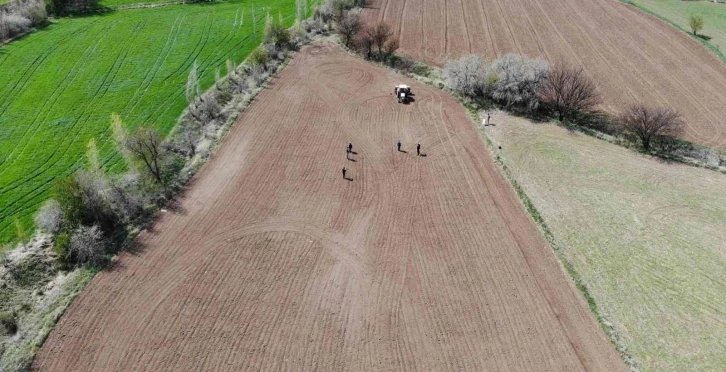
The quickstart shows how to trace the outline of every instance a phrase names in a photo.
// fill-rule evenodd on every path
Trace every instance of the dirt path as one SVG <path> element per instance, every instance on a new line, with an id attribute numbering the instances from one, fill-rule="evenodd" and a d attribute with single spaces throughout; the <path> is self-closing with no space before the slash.
<path id="1" fill-rule="evenodd" d="M 563 61 L 582 67 L 600 86 L 605 98 L 605 109 L 614 113 L 636 102 L 677 108 L 688 124 L 683 137 L 689 141 L 726 150 L 726 64 L 691 37 L 645 13 L 614 0 L 573 1 L 567 0 L 405 0 L 406 6 L 393 6 L 404 2 L 397 0 L 372 0 L 364 15 L 369 19 L 382 20 L 392 24 L 400 38 L 401 52 L 442 67 L 449 59 L 473 53 L 482 55 L 491 60 L 508 53 L 518 53 L 547 59 L 554 62 Z M 446 3 L 446 13 L 429 3 Z"/>
<path id="2" fill-rule="evenodd" d="M 421 370 L 614 371 L 626 369 L 504 179 L 500 175 L 462 106 L 440 92 L 353 58 L 331 45 L 306 47 L 242 117 L 212 161 L 199 173 L 177 212 L 165 214 L 152 232 L 143 234 L 139 253 L 123 255 L 115 269 L 99 274 L 64 315 L 35 360 L 34 369 L 53 371 L 88 370 L 147 371 L 170 370 Z M 417 100 L 408 106 L 395 103 L 391 88 L 399 81 L 411 85 Z M 347 161 L 343 147 L 352 141 L 355 161 Z M 350 182 L 340 177 L 343 165 L 348 166 Z M 416 156 L 415 143 L 420 142 L 425 156 Z M 399 138 L 407 154 L 394 150 Z"/>

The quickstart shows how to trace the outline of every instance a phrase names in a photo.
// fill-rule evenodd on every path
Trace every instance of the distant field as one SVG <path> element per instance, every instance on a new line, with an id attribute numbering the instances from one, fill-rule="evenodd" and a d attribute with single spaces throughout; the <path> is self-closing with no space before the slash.
<path id="1" fill-rule="evenodd" d="M 726 363 L 726 196 L 726 175 L 711 171 L 678 164 L 667 164 L 602 141 L 547 124 L 535 125 L 519 119 L 495 117 L 486 134 L 501 147 L 500 154 L 545 220 L 566 257 L 583 277 L 601 310 L 613 324 L 629 351 L 639 362 L 642 371 L 720 371 Z"/>
<path id="2" fill-rule="evenodd" d="M 49 26 L 0 49 L 0 187 L 0 243 L 14 238 L 14 220 L 16 216 L 27 226 L 32 226 L 32 215 L 47 197 L 53 181 L 72 172 L 83 164 L 88 141 L 94 137 L 98 143 L 104 165 L 112 171 L 120 168 L 114 146 L 110 140 L 109 125 L 111 112 L 119 112 L 128 126 L 151 125 L 166 133 L 170 130 L 185 107 L 184 86 L 189 70 L 195 59 L 199 64 L 204 88 L 212 84 L 214 68 L 222 68 L 229 57 L 239 63 L 261 40 L 266 7 L 275 16 L 281 14 L 291 25 L 295 11 L 295 2 L 291 0 L 261 0 L 211 5 L 184 5 L 122 11 L 89 17 L 60 19 Z M 253 35 L 252 4 L 256 6 L 257 36 Z M 236 22 L 244 11 L 243 22 Z"/>
<path id="3" fill-rule="evenodd" d="M 718 47 L 722 53 L 726 53 L 726 4 L 703 1 L 661 0 L 630 0 L 634 3 L 650 10 L 654 13 L 675 23 L 686 30 L 690 31 L 688 24 L 688 19 L 691 14 L 697 14 L 703 16 L 705 23 L 705 27 L 700 33 L 712 38 L 710 41 L 713 45 Z"/>

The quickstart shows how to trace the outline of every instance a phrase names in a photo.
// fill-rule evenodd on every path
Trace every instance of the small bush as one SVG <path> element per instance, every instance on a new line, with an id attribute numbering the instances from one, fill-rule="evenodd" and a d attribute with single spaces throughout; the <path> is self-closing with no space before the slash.
<path id="1" fill-rule="evenodd" d="M 30 30 L 32 26 L 31 20 L 25 17 L 19 15 L 13 14 L 0 14 L 0 40 L 8 39 L 21 34 Z"/>
<path id="2" fill-rule="evenodd" d="M 57 233 L 61 228 L 63 213 L 59 202 L 53 199 L 49 199 L 41 208 L 35 217 L 36 226 L 43 231 L 53 234 Z"/>
<path id="3" fill-rule="evenodd" d="M 73 258 L 78 263 L 88 263 L 94 265 L 101 263 L 104 257 L 105 251 L 105 244 L 101 230 L 97 225 L 89 227 L 87 226 L 81 226 L 74 230 L 70 238 L 70 243 L 69 256 Z"/>
<path id="4" fill-rule="evenodd" d="M 262 67 L 264 70 L 268 61 L 268 51 L 261 48 L 257 48 L 249 55 L 249 60 L 253 67 Z"/>
<path id="5" fill-rule="evenodd" d="M 70 245 L 71 241 L 70 236 L 67 232 L 62 232 L 56 236 L 53 247 L 53 251 L 56 256 L 57 260 L 62 263 L 67 263 L 69 258 L 70 250 Z"/>
<path id="6" fill-rule="evenodd" d="M 266 26 L 265 43 L 271 43 L 279 47 L 285 48 L 288 47 L 291 40 L 291 36 L 290 31 L 286 28 L 282 22 L 274 22 L 270 21 Z"/>
<path id="7" fill-rule="evenodd" d="M 416 66 L 415 62 L 411 57 L 407 57 L 406 56 L 398 58 L 395 61 L 394 67 L 400 70 L 408 73 L 415 72 L 414 70 Z"/>
<path id="8" fill-rule="evenodd" d="M 15 334 L 17 332 L 18 328 L 17 322 L 13 313 L 9 312 L 0 312 L 0 334 L 11 335 Z"/>

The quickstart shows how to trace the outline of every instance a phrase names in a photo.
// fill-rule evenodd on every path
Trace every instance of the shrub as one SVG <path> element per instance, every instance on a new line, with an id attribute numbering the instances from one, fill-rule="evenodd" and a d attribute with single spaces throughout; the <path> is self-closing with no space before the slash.
<path id="1" fill-rule="evenodd" d="M 85 209 L 83 201 L 82 191 L 75 177 L 71 176 L 66 178 L 58 180 L 53 187 L 52 193 L 54 198 L 58 201 L 63 214 L 63 220 L 67 228 L 74 228 L 82 223 L 85 215 Z"/>
<path id="2" fill-rule="evenodd" d="M 574 113 L 581 112 L 587 112 L 591 111 L 602 102 L 601 98 L 594 83 L 589 79 L 582 69 L 562 64 L 554 67 L 549 73 L 546 81 L 542 87 L 539 93 L 541 101 L 549 106 L 556 111 L 560 122 L 566 118 L 571 118 Z"/>
<path id="3" fill-rule="evenodd" d="M 67 232 L 62 232 L 56 236 L 53 247 L 53 251 L 56 256 L 58 261 L 62 263 L 67 263 L 69 258 L 70 250 L 70 245 L 71 241 L 70 236 Z"/>
<path id="4" fill-rule="evenodd" d="M 93 265 L 101 263 L 104 257 L 105 249 L 105 244 L 101 230 L 96 224 L 90 227 L 86 226 L 81 226 L 74 230 L 70 239 L 70 243 L 69 256 L 73 258 L 77 263 L 88 263 Z"/>
<path id="5" fill-rule="evenodd" d="M 268 52 L 261 48 L 257 48 L 253 50 L 249 57 L 249 59 L 253 67 L 262 67 L 264 70 L 268 60 Z"/>
<path id="6" fill-rule="evenodd" d="M 405 56 L 397 59 L 396 59 L 394 67 L 402 71 L 409 73 L 414 72 L 416 65 L 414 60 L 410 57 Z"/>
<path id="7" fill-rule="evenodd" d="M 682 132 L 684 124 L 678 112 L 669 108 L 651 108 L 640 104 L 632 106 L 620 115 L 619 119 L 624 131 L 633 135 L 639 140 L 644 150 L 649 151 L 653 140 L 658 137 L 665 136 L 676 136 Z"/>
<path id="8" fill-rule="evenodd" d="M 549 66 L 547 62 L 542 60 L 534 60 L 526 57 L 513 54 L 508 54 L 496 61 L 492 66 L 493 71 L 497 74 L 498 80 L 491 94 L 492 98 L 505 104 L 507 108 L 517 108 L 532 112 L 537 109 L 539 105 L 539 98 L 537 93 L 545 81 L 548 72 Z"/>
<path id="9" fill-rule="evenodd" d="M 266 25 L 265 42 L 274 44 L 278 47 L 285 47 L 289 46 L 290 41 L 291 37 L 290 31 L 285 27 L 282 21 L 276 22 L 268 20 L 268 24 Z"/>
<path id="10" fill-rule="evenodd" d="M 110 202 L 115 210 L 121 221 L 127 223 L 142 216 L 144 211 L 144 205 L 148 202 L 147 197 L 141 190 L 137 174 L 129 173 L 111 182 L 111 186 L 108 194 Z"/>
<path id="11" fill-rule="evenodd" d="M 30 30 L 32 26 L 31 20 L 23 16 L 15 14 L 0 14 L 0 40 L 8 39 L 21 34 Z"/>
<path id="12" fill-rule="evenodd" d="M 17 322 L 13 313 L 9 312 L 0 312 L 0 334 L 12 335 L 16 333 L 18 329 Z"/>
<path id="13" fill-rule="evenodd" d="M 42 230 L 49 233 L 54 234 L 60 230 L 62 221 L 63 213 L 59 202 L 53 199 L 50 199 L 43 205 L 35 217 L 35 222 L 37 227 Z"/>

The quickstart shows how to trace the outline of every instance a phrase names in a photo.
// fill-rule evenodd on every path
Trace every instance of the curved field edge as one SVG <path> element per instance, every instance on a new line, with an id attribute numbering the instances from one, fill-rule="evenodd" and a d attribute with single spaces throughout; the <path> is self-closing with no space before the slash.
<path id="1" fill-rule="evenodd" d="M 593 300 L 591 307 L 625 360 L 634 368 L 650 371 L 673 370 L 686 371 L 717 370 L 725 361 L 719 351 L 719 344 L 723 344 L 724 300 L 719 291 L 724 285 L 717 280 L 725 272 L 723 252 L 719 252 L 719 241 L 724 241 L 723 227 L 726 220 L 726 200 L 713 190 L 726 183 L 721 174 L 679 164 L 662 164 L 656 159 L 631 152 L 616 145 L 579 133 L 572 133 L 552 124 L 534 124 L 515 118 L 500 117 L 495 128 L 484 130 L 487 143 L 494 141 L 505 149 L 490 147 L 526 205 L 588 301 Z M 618 154 L 613 162 L 630 164 L 623 167 L 609 164 L 610 160 L 599 160 L 599 168 L 576 157 L 592 158 Z M 643 177 L 655 167 L 664 167 L 666 174 Z M 592 148 L 591 141 L 609 150 L 607 154 Z M 568 175 L 572 176 L 566 187 L 557 182 Z M 688 185 L 679 190 L 682 177 L 688 177 Z M 634 189 L 646 188 L 637 196 L 631 196 Z M 581 163 L 575 171 L 567 166 Z M 589 186 L 581 180 L 594 178 Z M 559 176 L 546 176 L 547 171 Z M 586 176 L 590 171 L 598 176 Z"/>
<path id="2" fill-rule="evenodd" d="M 619 0 L 623 3 L 634 7 L 650 15 L 655 17 L 664 22 L 689 35 L 694 39 L 698 41 L 717 56 L 726 64 L 726 55 L 718 48 L 709 41 L 695 35 L 678 24 L 644 5 L 636 3 L 630 0 Z"/>
<path id="3" fill-rule="evenodd" d="M 113 172 L 124 170 L 110 138 L 110 116 L 113 111 L 119 113 L 131 130 L 138 125 L 151 125 L 168 134 L 185 107 L 184 86 L 189 69 L 195 59 L 199 61 L 203 89 L 211 85 L 215 68 L 224 69 L 225 60 L 229 58 L 239 62 L 261 41 L 266 10 L 271 7 L 271 16 L 283 16 L 290 25 L 294 16 L 294 0 L 280 0 L 275 2 L 256 2 L 257 34 L 255 38 L 251 18 L 251 2 L 224 3 L 209 5 L 185 5 L 114 12 L 93 16 L 59 20 L 44 28 L 2 47 L 0 51 L 0 69 L 8 68 L 9 73 L 0 76 L 0 125 L 3 129 L 0 137 L 0 243 L 12 241 L 15 235 L 14 222 L 16 216 L 28 231 L 33 224 L 32 215 L 47 197 L 53 180 L 67 175 L 84 164 L 83 155 L 89 139 L 96 139 L 104 167 Z M 67 39 L 85 40 L 72 43 L 54 42 Z"/>
<path id="4" fill-rule="evenodd" d="M 613 345 L 620 355 L 623 360 L 631 370 L 638 370 L 638 363 L 628 351 L 626 346 L 614 326 L 599 309 L 595 298 L 575 266 L 564 254 L 560 245 L 539 211 L 532 200 L 527 194 L 515 177 L 505 161 L 494 149 L 494 145 L 491 140 L 484 131 L 480 129 L 483 139 L 494 158 L 495 162 L 500 168 L 505 177 L 509 182 L 521 200 L 525 208 L 537 226 L 577 288 L 587 303 L 590 310 Z M 472 111 L 472 118 L 479 119 L 474 121 L 475 125 L 485 119 Z"/>

